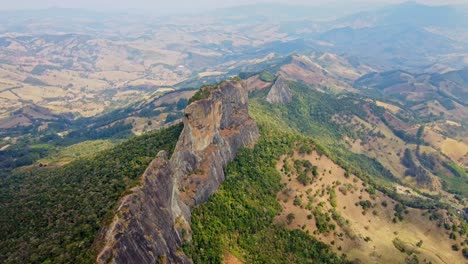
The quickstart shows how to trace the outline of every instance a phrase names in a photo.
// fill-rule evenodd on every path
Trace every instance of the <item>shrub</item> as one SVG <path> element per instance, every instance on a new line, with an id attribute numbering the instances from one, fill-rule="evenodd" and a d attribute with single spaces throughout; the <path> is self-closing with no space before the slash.
<path id="1" fill-rule="evenodd" d="M 423 243 L 423 240 L 420 240 L 417 244 L 416 243 L 417 247 L 422 247 Z"/>
<path id="2" fill-rule="evenodd" d="M 464 248 L 462 251 L 464 257 L 468 259 L 468 248 Z"/>
<path id="3" fill-rule="evenodd" d="M 289 213 L 286 217 L 287 223 L 288 225 L 292 223 L 294 221 L 295 217 L 296 216 L 292 213 Z"/>
<path id="4" fill-rule="evenodd" d="M 367 200 L 363 201 L 360 201 L 359 204 L 364 210 L 366 210 L 370 208 L 371 208 L 372 204 L 371 201 Z"/>

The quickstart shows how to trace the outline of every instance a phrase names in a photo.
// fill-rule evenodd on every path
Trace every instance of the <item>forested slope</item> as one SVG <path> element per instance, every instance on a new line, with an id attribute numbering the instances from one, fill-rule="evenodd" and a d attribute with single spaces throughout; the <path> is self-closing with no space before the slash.
<path id="1" fill-rule="evenodd" d="M 117 201 L 128 189 L 137 184 L 140 176 L 161 149 L 172 153 L 183 125 L 177 125 L 167 129 L 133 138 L 109 150 L 104 151 L 91 158 L 79 159 L 61 168 L 55 169 L 41 169 L 13 174 L 5 178 L 0 179 L 0 207 L 2 211 L 0 218 L 0 263 L 91 263 L 94 259 L 93 242 L 100 228 L 109 221 Z"/>

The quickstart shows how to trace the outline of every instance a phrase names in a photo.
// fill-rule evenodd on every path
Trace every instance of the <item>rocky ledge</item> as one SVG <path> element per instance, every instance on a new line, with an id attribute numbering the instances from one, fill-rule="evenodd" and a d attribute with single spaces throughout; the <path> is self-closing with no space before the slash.
<path id="1" fill-rule="evenodd" d="M 219 187 L 225 178 L 223 167 L 234 159 L 240 148 L 254 144 L 259 136 L 258 128 L 248 112 L 248 99 L 246 91 L 240 82 L 232 80 L 223 82 L 215 87 L 205 87 L 195 96 L 196 100 L 187 106 L 183 120 L 184 128 L 178 141 L 172 157 L 168 160 L 167 153 L 161 151 L 142 176 L 140 185 L 132 189 L 130 194 L 122 198 L 117 212 L 111 224 L 103 232 L 102 247 L 97 258 L 96 263 L 192 263 L 181 250 L 183 243 L 191 239 L 190 218 L 191 208 L 206 201 Z"/>

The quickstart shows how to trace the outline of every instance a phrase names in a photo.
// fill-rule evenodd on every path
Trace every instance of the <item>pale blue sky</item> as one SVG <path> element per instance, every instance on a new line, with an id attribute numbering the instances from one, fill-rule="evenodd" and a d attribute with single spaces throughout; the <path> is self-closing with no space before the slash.
<path id="1" fill-rule="evenodd" d="M 241 5 L 259 3 L 269 3 L 273 2 L 303 5 L 349 5 L 361 5 L 361 6 L 378 4 L 403 2 L 403 0 L 337 0 L 333 1 L 327 0 L 162 0 L 73 0 L 0 0 L 0 9 L 6 10 L 15 9 L 32 9 L 56 7 L 71 8 L 80 8 L 104 10 L 107 9 L 129 9 L 127 8 L 149 10 L 147 9 L 169 11 L 180 10 L 186 11 L 189 10 L 199 10 L 217 8 L 237 5 Z M 418 2 L 429 4 L 466 3 L 466 0 L 418 0 Z"/>

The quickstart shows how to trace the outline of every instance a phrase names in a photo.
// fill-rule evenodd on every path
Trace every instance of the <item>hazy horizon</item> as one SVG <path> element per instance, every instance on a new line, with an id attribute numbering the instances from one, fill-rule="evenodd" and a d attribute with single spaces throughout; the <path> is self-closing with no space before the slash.
<path id="1" fill-rule="evenodd" d="M 294 5 L 317 6 L 329 8 L 340 7 L 352 7 L 356 8 L 365 7 L 374 7 L 389 4 L 396 4 L 408 1 L 406 0 L 376 0 L 372 1 L 366 0 L 350 0 L 352 1 L 337 0 L 332 2 L 324 0 L 313 0 L 309 1 L 303 0 L 232 0 L 217 1 L 213 0 L 205 0 L 193 1 L 187 0 L 161 1 L 135 0 L 131 2 L 120 0 L 100 0 L 96 1 L 90 0 L 82 0 L 78 2 L 70 0 L 46 0 L 42 1 L 28 0 L 18 0 L 5 2 L 0 6 L 0 10 L 15 10 L 38 9 L 61 8 L 77 8 L 101 11 L 112 10 L 139 10 L 167 12 L 188 11 L 200 11 L 220 8 L 268 3 Z M 467 2 L 460 0 L 451 0 L 447 1 L 433 0 L 417 0 L 418 3 L 433 5 L 462 4 Z"/>

